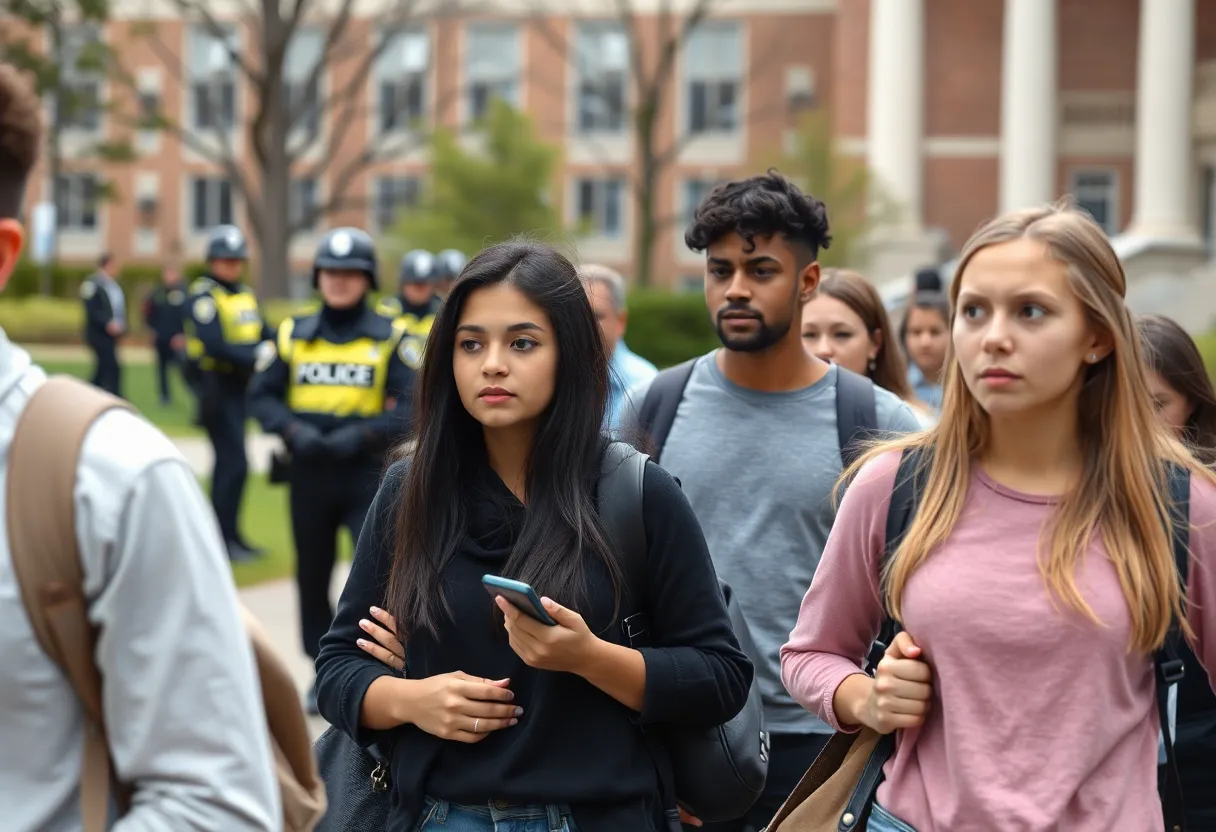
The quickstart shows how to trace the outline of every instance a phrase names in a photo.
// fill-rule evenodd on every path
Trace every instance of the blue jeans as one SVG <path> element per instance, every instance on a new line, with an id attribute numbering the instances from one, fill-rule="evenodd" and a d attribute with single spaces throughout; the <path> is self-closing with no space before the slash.
<path id="1" fill-rule="evenodd" d="M 421 819 L 414 832 L 578 832 L 570 813 L 569 807 L 562 805 L 513 805 L 503 801 L 493 801 L 484 805 L 460 805 L 427 797 L 422 808 Z"/>
<path id="2" fill-rule="evenodd" d="M 866 828 L 867 832 L 917 832 L 914 828 L 891 814 L 875 801 Z"/>

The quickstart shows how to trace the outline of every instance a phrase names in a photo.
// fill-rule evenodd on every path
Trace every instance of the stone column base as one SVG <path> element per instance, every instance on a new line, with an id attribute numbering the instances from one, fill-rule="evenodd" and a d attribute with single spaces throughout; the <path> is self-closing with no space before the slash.
<path id="1" fill-rule="evenodd" d="M 894 280 L 906 279 L 910 292 L 916 270 L 925 266 L 938 264 L 950 256 L 948 243 L 943 232 L 928 231 L 915 235 L 885 233 L 880 231 L 875 233 L 867 245 L 861 271 L 876 285 L 886 284 Z"/>

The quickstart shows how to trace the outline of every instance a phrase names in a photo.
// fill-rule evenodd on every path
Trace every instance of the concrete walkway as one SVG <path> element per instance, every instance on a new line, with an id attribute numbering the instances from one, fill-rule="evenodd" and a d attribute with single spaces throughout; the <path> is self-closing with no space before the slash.
<path id="1" fill-rule="evenodd" d="M 314 675 L 312 660 L 302 652 L 297 594 L 294 580 L 284 579 L 263 583 L 239 590 L 240 599 L 263 625 L 291 671 L 302 696 L 312 684 Z M 205 439 L 196 437 L 174 437 L 173 441 L 199 476 L 207 476 L 211 473 L 212 453 L 210 445 Z M 270 456 L 279 443 L 277 437 L 262 435 L 249 435 L 246 440 L 251 471 L 264 472 L 268 469 Z M 345 583 L 349 568 L 349 564 L 339 564 L 334 573 L 331 585 L 331 597 L 335 604 Z M 309 718 L 309 727 L 315 739 L 328 724 L 318 717 Z"/>
<path id="2" fill-rule="evenodd" d="M 208 440 L 202 437 L 171 437 L 174 443 L 183 454 L 197 475 L 202 476 L 210 476 L 213 464 L 213 455 L 211 446 Z M 262 434 L 249 434 L 246 438 L 247 455 L 251 472 L 264 473 L 269 470 L 270 459 L 274 451 L 281 446 L 281 441 L 277 436 Z"/>
<path id="3" fill-rule="evenodd" d="M 308 690 L 314 679 L 313 662 L 302 652 L 296 587 L 292 580 L 277 580 L 239 590 L 240 600 L 263 625 L 292 673 L 301 696 Z M 345 583 L 349 569 L 349 564 L 340 564 L 335 570 L 331 584 L 331 598 L 336 602 Z M 322 717 L 310 717 L 309 726 L 314 738 L 320 735 L 328 725 Z"/>

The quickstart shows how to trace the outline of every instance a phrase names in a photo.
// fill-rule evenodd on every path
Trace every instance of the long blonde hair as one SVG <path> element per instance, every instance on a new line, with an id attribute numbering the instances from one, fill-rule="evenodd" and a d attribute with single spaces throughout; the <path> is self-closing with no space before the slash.
<path id="1" fill-rule="evenodd" d="M 1107 358 L 1088 368 L 1079 399 L 1078 441 L 1083 453 L 1083 472 L 1075 487 L 1059 501 L 1039 551 L 1040 572 L 1054 597 L 1101 625 L 1076 585 L 1075 574 L 1095 531 L 1099 531 L 1122 588 L 1131 618 L 1131 648 L 1150 653 L 1162 645 L 1173 615 L 1182 616 L 1182 590 L 1171 548 L 1165 464 L 1173 462 L 1211 480 L 1211 476 L 1157 421 L 1144 372 L 1140 340 L 1132 315 L 1125 306 L 1126 276 L 1103 231 L 1086 215 L 1064 204 L 1013 212 L 989 221 L 970 238 L 961 255 L 949 296 L 954 307 L 963 273 L 974 254 L 987 247 L 1025 237 L 1043 242 L 1053 257 L 1067 267 L 1070 285 L 1096 325 L 1111 335 L 1114 350 Z M 890 613 L 898 620 L 908 579 L 937 546 L 947 541 L 962 513 L 974 462 L 989 442 L 989 419 L 966 385 L 958 361 L 951 360 L 944 372 L 944 396 L 940 421 L 930 430 L 872 447 L 841 479 L 847 483 L 868 460 L 884 452 L 922 446 L 931 451 L 920 508 L 883 576 Z"/>

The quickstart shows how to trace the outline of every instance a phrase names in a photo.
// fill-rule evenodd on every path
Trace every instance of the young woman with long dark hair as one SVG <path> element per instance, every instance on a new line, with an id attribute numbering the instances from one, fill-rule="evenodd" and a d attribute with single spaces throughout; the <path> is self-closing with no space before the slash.
<path id="1" fill-rule="evenodd" d="M 1186 600 L 1183 630 L 1208 669 L 1216 671 L 1216 488 L 1212 475 L 1157 421 L 1143 370 L 1138 332 L 1125 304 L 1126 277 L 1103 231 L 1075 208 L 1050 207 L 1010 213 L 985 224 L 967 243 L 951 288 L 953 360 L 947 363 L 942 417 L 933 430 L 877 446 L 854 467 L 830 537 L 782 658 L 783 680 L 793 696 L 836 728 L 867 726 L 881 733 L 899 732 L 869 824 L 870 832 L 934 832 L 963 829 L 1094 832 L 1164 828 L 1157 781 L 1158 731 L 1154 655 Z M 919 509 L 886 568 L 882 569 L 887 511 L 903 450 L 929 451 Z M 1167 463 L 1185 467 L 1191 475 L 1188 584 L 1181 586 L 1171 546 Z M 903 626 L 872 678 L 858 667 L 879 630 L 885 597 L 890 615 Z"/>
<path id="2" fill-rule="evenodd" d="M 1190 448 L 1193 455 L 1210 468 L 1216 467 L 1216 392 L 1197 346 L 1185 330 L 1169 317 L 1144 314 L 1137 321 L 1144 348 L 1149 387 L 1159 420 Z M 1186 673 L 1177 690 L 1177 726 L 1176 745 L 1180 777 L 1186 801 L 1188 831 L 1197 832 L 1216 830 L 1216 694 L 1203 673 Z M 1187 667 L 1197 667 L 1195 657 L 1184 647 L 1181 655 Z"/>
<path id="3" fill-rule="evenodd" d="M 1216 390 L 1196 344 L 1181 326 L 1168 317 L 1157 315 L 1139 316 L 1138 325 L 1145 349 L 1145 356 L 1149 373 L 1149 385 L 1158 414 L 1165 424 L 1192 448 L 1193 453 L 1208 466 L 1216 468 Z"/>
<path id="4" fill-rule="evenodd" d="M 639 727 L 670 723 L 712 727 L 734 716 L 745 703 L 753 669 L 736 641 L 699 525 L 675 480 L 652 463 L 645 466 L 643 516 L 648 552 L 643 586 L 630 585 L 630 571 L 611 548 L 596 508 L 596 488 L 606 442 L 601 433 L 607 393 L 607 355 L 583 285 L 570 261 L 543 245 L 516 241 L 485 249 L 467 264 L 435 320 L 423 362 L 411 451 L 387 472 L 360 538 L 351 574 L 317 663 L 319 709 L 328 720 L 362 744 L 378 743 L 390 752 L 394 808 L 390 829 L 459 832 L 605 832 L 670 829 L 677 811 L 660 800 L 659 775 Z M 374 607 L 384 607 L 395 619 L 405 650 L 404 679 L 357 644 Z M 489 572 L 533 585 L 557 626 L 543 625 L 485 590 L 480 578 Z M 644 597 L 653 649 L 627 648 L 620 623 L 630 610 L 625 598 Z"/>

